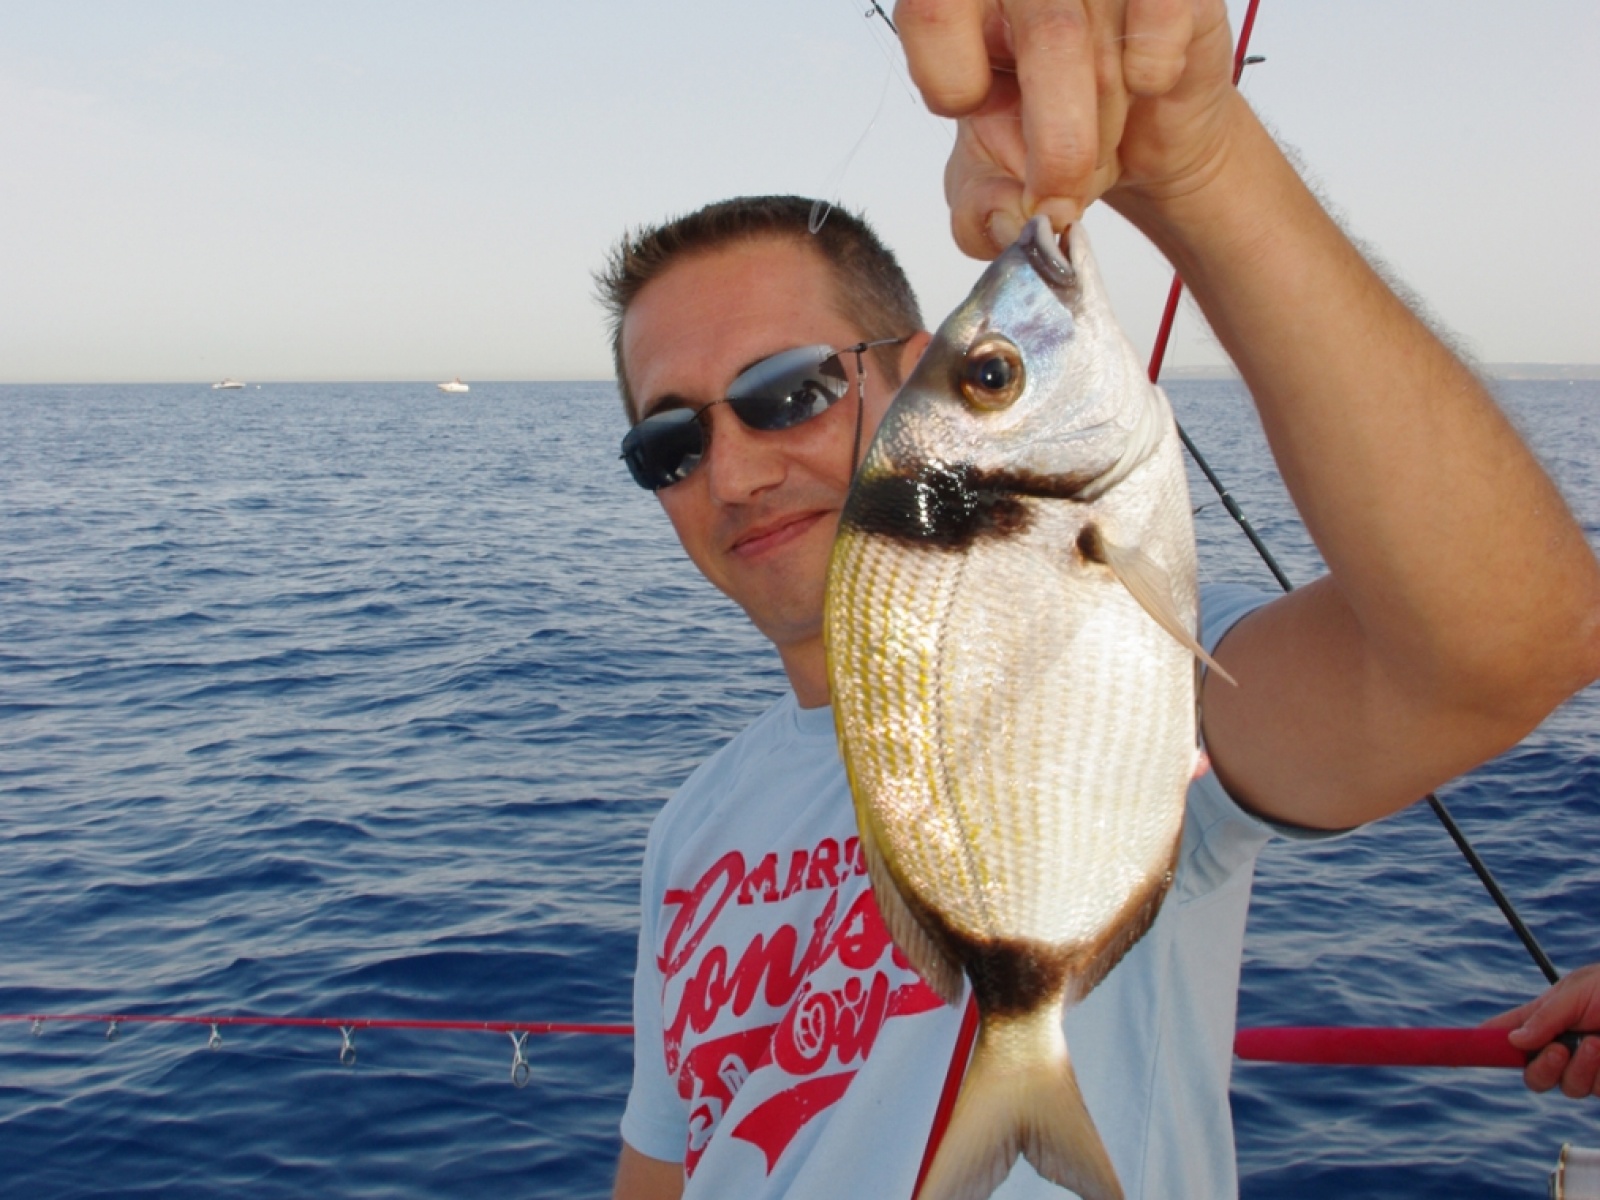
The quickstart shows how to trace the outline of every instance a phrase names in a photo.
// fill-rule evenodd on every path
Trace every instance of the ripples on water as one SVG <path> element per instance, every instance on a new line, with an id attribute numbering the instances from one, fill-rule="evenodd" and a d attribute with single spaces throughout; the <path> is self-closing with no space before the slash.
<path id="1" fill-rule="evenodd" d="M 4 899 L 0 1012 L 257 1012 L 317 1016 L 628 1021 L 638 862 L 650 816 L 680 779 L 783 689 L 775 655 L 682 559 L 664 519 L 615 462 L 621 415 L 609 384 L 483 384 L 446 399 L 427 385 L 271 385 L 225 394 L 194 386 L 0 387 L 0 896 Z M 510 1040 L 498 1033 L 362 1032 L 355 1066 L 340 1068 L 335 1031 L 229 1029 L 213 1054 L 204 1027 L 52 1025 L 36 1039 L 25 1024 L 0 1024 L 0 1183 L 15 1196 L 606 1195 L 631 1051 L 625 1038 L 530 1038 L 531 1085 L 510 1086 Z M 1432 817 L 1420 808 L 1330 845 L 1269 850 L 1258 878 L 1241 1007 L 1243 1023 L 1469 1024 L 1536 991 L 1540 978 Z M 1356 1072 L 1246 1065 L 1236 1072 L 1235 1104 L 1248 1197 L 1537 1195 L 1561 1141 L 1600 1145 L 1597 1106 L 1529 1096 L 1510 1072 Z M 1596 696 L 1587 692 L 1518 748 L 1444 795 L 1560 964 L 1600 957 Z M 1310 578 L 1317 560 L 1288 509 L 1236 384 L 1177 383 L 1179 414 L 1294 578 Z M 1505 397 L 1599 541 L 1600 462 L 1589 430 L 1600 387 L 1510 384 Z M 1199 530 L 1208 574 L 1274 584 L 1198 481 Z"/>

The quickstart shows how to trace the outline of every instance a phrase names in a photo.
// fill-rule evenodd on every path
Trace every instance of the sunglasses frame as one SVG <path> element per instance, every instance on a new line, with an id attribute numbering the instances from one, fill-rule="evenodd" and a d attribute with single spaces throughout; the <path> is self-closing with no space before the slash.
<path id="1" fill-rule="evenodd" d="M 751 421 L 754 414 L 741 411 L 741 404 L 756 401 L 780 405 L 794 394 L 793 390 L 778 400 L 754 394 L 740 394 L 741 387 L 753 387 L 751 377 L 771 374 L 781 378 L 819 369 L 831 359 L 842 359 L 847 354 L 854 354 L 856 361 L 855 389 L 858 397 L 857 436 L 857 458 L 859 454 L 861 416 L 860 403 L 864 398 L 865 370 L 864 354 L 869 349 L 907 342 L 911 335 L 863 341 L 840 349 L 823 344 L 790 348 L 768 356 L 742 371 L 730 385 L 728 397 L 693 408 L 672 408 L 659 411 L 636 423 L 623 438 L 621 455 L 635 482 L 648 491 L 659 491 L 683 481 L 700 468 L 710 450 L 710 429 L 702 418 L 707 410 L 719 404 L 728 404 L 738 420 L 748 428 L 762 432 L 779 432 L 802 425 L 827 411 L 846 397 L 851 389 L 847 376 L 843 387 L 830 401 L 796 420 L 764 427 Z M 670 472 L 648 461 L 647 440 L 651 421 L 654 429 L 664 431 L 653 435 L 659 441 L 697 429 L 698 450 L 686 450 Z M 795 359 L 793 367 L 786 362 L 777 370 L 773 366 L 786 359 Z M 692 458 L 693 464 L 684 469 L 682 462 Z"/>

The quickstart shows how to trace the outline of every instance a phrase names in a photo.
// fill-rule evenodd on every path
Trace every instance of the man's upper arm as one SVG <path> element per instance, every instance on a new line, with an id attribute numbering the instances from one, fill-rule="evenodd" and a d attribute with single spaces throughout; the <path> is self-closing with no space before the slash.
<path id="1" fill-rule="evenodd" d="M 624 1142 L 621 1152 L 613 1192 L 613 1200 L 679 1200 L 683 1193 L 685 1184 L 682 1164 L 647 1157 Z"/>
<path id="2" fill-rule="evenodd" d="M 1248 614 L 1220 642 L 1215 657 L 1239 681 L 1236 688 L 1213 673 L 1206 677 L 1202 706 L 1206 746 L 1219 780 L 1242 805 L 1269 819 L 1310 828 L 1345 829 L 1391 814 L 1503 749 L 1524 734 L 1494 714 L 1453 707 L 1376 660 L 1356 618 L 1331 579 L 1325 577 Z"/>

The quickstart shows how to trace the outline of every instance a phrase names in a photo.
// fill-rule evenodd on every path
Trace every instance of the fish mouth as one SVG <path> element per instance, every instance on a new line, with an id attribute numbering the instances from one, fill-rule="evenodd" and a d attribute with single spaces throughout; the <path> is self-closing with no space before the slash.
<path id="1" fill-rule="evenodd" d="M 1064 254 L 1047 218 L 1041 214 L 1034 217 L 1024 228 L 1015 245 L 1043 281 L 1058 293 L 1064 294 L 1078 290 L 1078 275 L 1068 257 Z"/>

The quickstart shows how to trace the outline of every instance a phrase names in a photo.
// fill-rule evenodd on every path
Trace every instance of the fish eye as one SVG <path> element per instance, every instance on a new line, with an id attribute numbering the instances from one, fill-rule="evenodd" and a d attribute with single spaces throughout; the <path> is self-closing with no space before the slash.
<path id="1" fill-rule="evenodd" d="M 967 352 L 960 379 L 961 390 L 967 401 L 978 408 L 991 411 L 1007 408 L 1021 395 L 1025 384 L 1025 372 L 1020 352 L 1014 343 L 1002 337 L 991 335 L 974 344 Z"/>

